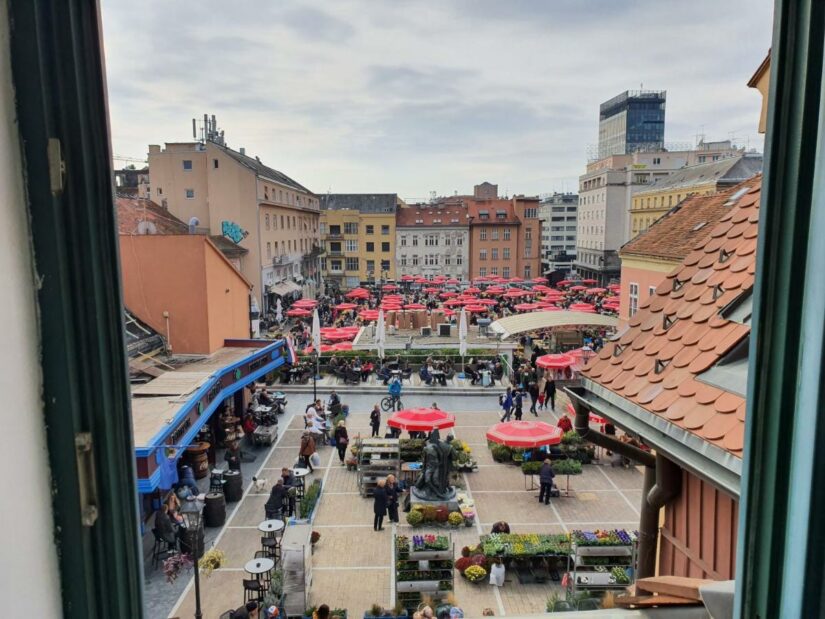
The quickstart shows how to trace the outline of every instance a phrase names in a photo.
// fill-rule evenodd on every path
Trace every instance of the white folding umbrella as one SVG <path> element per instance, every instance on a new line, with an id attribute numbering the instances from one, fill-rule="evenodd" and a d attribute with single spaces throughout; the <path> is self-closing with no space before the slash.
<path id="1" fill-rule="evenodd" d="M 313 346 L 317 354 L 320 355 L 321 349 L 321 343 L 320 320 L 317 308 L 313 310 L 313 314 L 312 329 L 311 334 L 312 338 Z"/>
<path id="2" fill-rule="evenodd" d="M 459 352 L 462 358 L 462 374 L 464 374 L 464 358 L 467 352 L 467 337 L 468 333 L 467 318 L 465 309 L 463 306 L 462 308 L 459 321 Z"/>
<path id="3" fill-rule="evenodd" d="M 276 304 L 276 321 L 280 324 L 283 320 L 283 310 L 282 303 L 280 298 L 278 298 Z"/>
<path id="4" fill-rule="evenodd" d="M 386 342 L 386 335 L 384 315 L 384 310 L 380 308 L 377 320 L 374 341 L 377 347 L 379 359 L 384 359 L 384 349 Z"/>

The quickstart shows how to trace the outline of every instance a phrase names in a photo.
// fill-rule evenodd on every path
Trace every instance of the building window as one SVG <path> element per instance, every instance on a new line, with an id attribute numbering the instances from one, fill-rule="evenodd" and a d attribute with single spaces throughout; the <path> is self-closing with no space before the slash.
<path id="1" fill-rule="evenodd" d="M 384 235 L 389 235 L 390 233 L 390 226 L 388 225 L 381 225 L 381 234 Z"/>
<path id="2" fill-rule="evenodd" d="M 414 235 L 412 238 L 412 246 L 417 247 L 419 243 L 419 239 L 417 235 Z"/>
<path id="3" fill-rule="evenodd" d="M 348 252 L 358 252 L 358 240 L 349 239 L 345 241 L 345 250 Z"/>
<path id="4" fill-rule="evenodd" d="M 353 235 L 358 233 L 358 224 L 355 222 L 344 222 L 344 233 L 349 235 Z"/>
<path id="5" fill-rule="evenodd" d="M 660 165 L 661 163 L 661 158 L 657 157 L 655 158 L 653 158 L 653 164 L 656 165 Z"/>
<path id="6" fill-rule="evenodd" d="M 505 220 L 507 217 L 507 212 L 503 210 L 498 210 L 496 214 L 496 219 L 501 220 Z"/>
<path id="7" fill-rule="evenodd" d="M 532 256 L 532 247 L 529 245 L 525 245 L 524 252 L 524 258 L 528 258 Z"/>
<path id="8" fill-rule="evenodd" d="M 400 245 L 403 247 L 407 246 L 407 240 L 406 236 L 401 236 L 400 239 Z"/>
<path id="9" fill-rule="evenodd" d="M 487 229 L 485 228 L 481 228 L 479 232 L 479 239 L 483 241 L 483 240 L 487 240 Z"/>
<path id="10" fill-rule="evenodd" d="M 366 264 L 367 264 L 367 269 L 368 273 L 373 274 L 374 274 L 375 268 L 375 261 L 373 260 L 368 260 Z"/>
<path id="11" fill-rule="evenodd" d="M 219 161 L 216 157 L 214 160 L 213 158 L 213 167 L 214 169 L 218 169 L 219 167 Z"/>
<path id="12" fill-rule="evenodd" d="M 381 251 L 384 252 L 389 252 L 390 250 L 390 242 L 382 242 L 381 245 Z"/>
<path id="13" fill-rule="evenodd" d="M 366 245 L 366 251 L 369 252 L 374 252 L 375 248 L 374 250 L 375 245 L 374 242 L 367 242 Z"/>
<path id="14" fill-rule="evenodd" d="M 506 266 L 502 268 L 502 277 L 507 278 L 511 277 L 510 276 L 510 266 Z"/>
<path id="15" fill-rule="evenodd" d="M 418 266 L 419 264 L 419 259 L 418 255 L 413 255 L 412 258 L 412 265 L 414 266 Z"/>
<path id="16" fill-rule="evenodd" d="M 183 160 L 182 162 L 183 166 L 183 170 L 188 171 L 192 170 L 193 166 L 192 164 L 192 160 Z"/>
<path id="17" fill-rule="evenodd" d="M 267 241 L 266 245 L 267 259 L 271 259 L 272 257 L 272 250 L 271 243 Z"/>
<path id="18" fill-rule="evenodd" d="M 639 287 L 638 283 L 629 283 L 629 317 L 634 316 L 638 309 L 639 297 Z"/>
<path id="19" fill-rule="evenodd" d="M 195 193 L 194 189 L 185 189 L 185 197 L 188 199 L 194 199 L 195 195 Z"/>
<path id="20" fill-rule="evenodd" d="M 481 267 L 479 270 L 479 277 L 486 277 L 487 275 L 487 270 L 485 267 Z"/>
<path id="21" fill-rule="evenodd" d="M 503 240 L 508 241 L 511 239 L 511 229 L 506 227 L 503 231 Z"/>
<path id="22" fill-rule="evenodd" d="M 266 230 L 270 230 L 270 216 L 269 214 L 265 214 L 265 228 Z"/>
<path id="23" fill-rule="evenodd" d="M 481 251 L 480 249 L 479 258 L 481 260 L 487 260 L 487 251 L 486 249 L 482 249 Z"/>
<path id="24" fill-rule="evenodd" d="M 525 265 L 524 268 L 524 276 L 523 274 L 524 279 L 529 279 L 532 277 L 531 266 L 529 265 Z"/>
<path id="25" fill-rule="evenodd" d="M 444 241 L 445 246 L 450 246 L 451 244 L 451 239 L 449 235 L 447 235 L 444 240 L 445 242 Z"/>
<path id="26" fill-rule="evenodd" d="M 162 188 L 160 187 L 158 187 L 157 190 L 158 195 L 162 195 Z"/>
<path id="27" fill-rule="evenodd" d="M 341 272 L 342 270 L 342 263 L 340 259 L 335 259 L 330 261 L 330 271 L 333 272 Z"/>
<path id="28" fill-rule="evenodd" d="M 459 266 L 461 266 L 463 263 L 463 258 L 461 255 L 457 255 L 455 259 L 455 264 Z"/>
<path id="29" fill-rule="evenodd" d="M 502 249 L 502 256 L 504 260 L 509 260 L 510 258 L 510 248 L 506 247 Z"/>
<path id="30" fill-rule="evenodd" d="M 491 234 L 491 239 L 494 240 L 498 240 L 499 238 L 499 229 L 497 228 L 493 228 Z"/>
<path id="31" fill-rule="evenodd" d="M 494 260 L 498 260 L 498 250 L 497 248 L 493 248 L 491 251 L 491 259 Z"/>
<path id="32" fill-rule="evenodd" d="M 381 267 L 382 275 L 385 273 L 389 273 L 391 267 L 390 265 L 390 261 L 388 260 L 382 260 L 381 263 Z"/>
<path id="33" fill-rule="evenodd" d="M 449 256 L 445 256 L 445 263 L 444 261 L 445 266 L 450 266 L 451 264 L 451 259 Z"/>
<path id="34" fill-rule="evenodd" d="M 490 268 L 490 275 L 493 276 L 498 276 L 498 267 L 494 267 L 496 266 Z"/>
<path id="35" fill-rule="evenodd" d="M 648 289 L 649 295 L 651 297 L 654 295 L 655 291 L 655 286 L 649 286 L 649 291 Z"/>
<path id="36" fill-rule="evenodd" d="M 359 262 L 358 258 L 352 257 L 348 257 L 345 259 L 346 267 L 346 271 L 357 271 L 359 267 Z"/>
<path id="37" fill-rule="evenodd" d="M 533 219 L 537 217 L 537 208 L 525 208 L 524 213 L 525 218 L 533 218 Z"/>
<path id="38" fill-rule="evenodd" d="M 532 238 L 532 228 L 529 227 L 525 229 L 525 240 L 531 240 Z"/>
<path id="39" fill-rule="evenodd" d="M 400 259 L 400 266 L 405 267 L 407 266 L 407 259 L 405 255 L 402 255 Z"/>
<path id="40" fill-rule="evenodd" d="M 460 236 L 456 238 L 456 245 L 459 246 L 463 246 L 463 238 L 464 237 Z"/>
<path id="41" fill-rule="evenodd" d="M 366 234 L 371 235 L 375 234 L 374 233 L 374 225 L 366 225 Z"/>
<path id="42" fill-rule="evenodd" d="M 321 258 L 320 261 L 320 267 L 322 271 L 327 271 L 327 259 L 325 258 Z"/>

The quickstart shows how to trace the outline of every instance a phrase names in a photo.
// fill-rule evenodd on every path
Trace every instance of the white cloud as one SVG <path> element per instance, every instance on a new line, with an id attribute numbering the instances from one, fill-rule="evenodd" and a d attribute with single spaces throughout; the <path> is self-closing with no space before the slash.
<path id="1" fill-rule="evenodd" d="M 535 193 L 575 187 L 575 178 L 584 170 L 586 147 L 596 141 L 599 103 L 624 90 L 643 87 L 668 90 L 666 141 L 692 142 L 701 130 L 710 139 L 736 138 L 761 147 L 756 131 L 760 96 L 744 85 L 770 46 L 772 2 L 763 0 L 669 2 L 597 0 L 461 0 L 399 3 L 362 0 L 315 2 L 260 0 L 223 1 L 103 0 L 103 10 L 114 151 L 120 155 L 143 156 L 149 143 L 186 140 L 191 136 L 191 118 L 214 112 L 232 147 L 243 147 L 317 192 L 397 192 L 407 199 L 425 198 L 431 189 L 443 194 L 468 191 L 484 177 L 515 193 Z"/>

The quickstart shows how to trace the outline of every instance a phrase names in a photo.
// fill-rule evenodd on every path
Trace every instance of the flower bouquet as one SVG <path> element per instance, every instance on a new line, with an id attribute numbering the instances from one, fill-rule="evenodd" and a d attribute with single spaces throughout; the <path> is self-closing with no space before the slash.
<path id="1" fill-rule="evenodd" d="M 482 567 L 478 565 L 470 565 L 463 573 L 464 577 L 471 583 L 477 583 L 482 581 L 487 575 L 487 571 Z"/>

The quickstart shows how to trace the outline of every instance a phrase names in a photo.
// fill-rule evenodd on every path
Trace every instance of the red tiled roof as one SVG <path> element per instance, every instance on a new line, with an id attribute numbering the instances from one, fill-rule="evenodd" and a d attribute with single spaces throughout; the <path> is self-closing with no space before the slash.
<path id="1" fill-rule="evenodd" d="M 735 204 L 726 205 L 732 195 L 744 188 L 755 186 L 754 178 L 724 191 L 710 195 L 692 196 L 684 200 L 644 231 L 620 248 L 620 255 L 648 256 L 681 261 L 689 254 L 696 243 L 706 237 L 713 227 L 732 209 Z"/>
<path id="2" fill-rule="evenodd" d="M 519 220 L 516 216 L 512 200 L 498 199 L 491 199 L 487 200 L 475 199 L 471 199 L 466 201 L 468 209 L 468 214 L 473 218 L 470 225 L 500 224 L 506 223 L 515 224 L 520 224 Z M 505 219 L 497 219 L 497 212 L 504 211 L 506 215 Z M 479 215 L 484 211 L 487 211 L 488 219 L 482 220 Z"/>
<path id="3" fill-rule="evenodd" d="M 617 341 L 609 343 L 591 360 L 583 371 L 584 376 L 650 412 L 741 458 L 744 440 L 745 400 L 740 396 L 700 381 L 697 377 L 711 367 L 749 335 L 750 326 L 721 317 L 720 310 L 753 288 L 754 281 L 760 194 L 762 177 L 758 176 L 750 181 L 753 186 L 705 237 L 697 242 L 681 264 L 668 275 L 630 320 L 629 327 Z"/>
<path id="4" fill-rule="evenodd" d="M 147 221 L 154 225 L 154 234 L 188 234 L 188 225 L 174 216 L 166 209 L 148 199 L 117 196 L 116 201 L 117 215 L 119 234 L 133 235 L 142 233 L 138 230 L 140 222 Z"/>
<path id="5" fill-rule="evenodd" d="M 456 226 L 464 226 L 468 225 L 466 204 L 451 204 L 437 205 L 412 205 L 399 207 L 396 212 L 396 227 L 441 226 L 445 227 Z"/>

